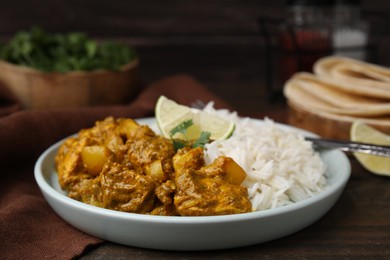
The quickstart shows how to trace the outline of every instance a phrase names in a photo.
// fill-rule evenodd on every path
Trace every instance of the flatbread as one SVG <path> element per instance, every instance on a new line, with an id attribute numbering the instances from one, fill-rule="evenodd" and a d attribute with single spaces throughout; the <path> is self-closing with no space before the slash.
<path id="1" fill-rule="evenodd" d="M 314 73 L 320 78 L 330 84 L 336 85 L 338 88 L 346 92 L 357 95 L 362 95 L 374 98 L 386 99 L 390 99 L 390 69 L 385 67 L 380 66 L 348 58 L 333 56 L 326 57 L 319 60 L 314 64 L 313 69 Z"/>
<path id="2" fill-rule="evenodd" d="M 284 89 L 284 95 L 290 100 L 315 111 L 321 111 L 341 115 L 347 115 L 357 117 L 379 117 L 390 116 L 390 102 L 385 102 L 381 99 L 375 99 L 368 97 L 349 93 L 341 90 L 335 85 L 328 82 L 309 73 L 296 73 L 290 80 L 286 82 Z"/>
<path id="3" fill-rule="evenodd" d="M 345 139 L 349 139 L 349 133 L 352 122 L 358 120 L 370 125 L 383 132 L 390 133 L 390 69 L 383 67 L 347 58 L 331 56 L 320 59 L 315 63 L 313 68 L 314 74 L 310 73 L 302 72 L 294 74 L 284 85 L 284 93 L 290 108 L 290 112 L 289 121 L 294 125 L 330 138 Z"/>

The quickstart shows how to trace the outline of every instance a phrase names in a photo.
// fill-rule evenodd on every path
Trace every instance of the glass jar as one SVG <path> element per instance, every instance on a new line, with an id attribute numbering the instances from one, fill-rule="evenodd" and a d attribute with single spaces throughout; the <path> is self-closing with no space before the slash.
<path id="1" fill-rule="evenodd" d="M 369 27 L 368 23 L 361 18 L 360 0 L 338 0 L 335 7 L 333 38 L 334 55 L 343 56 L 361 60 L 366 60 L 366 48 L 368 41 Z"/>
<path id="2" fill-rule="evenodd" d="M 320 58 L 328 55 L 332 53 L 332 29 L 334 4 L 334 0 L 288 0 L 286 3 L 286 17 L 280 29 L 279 38 L 279 42 L 281 53 L 280 64 L 282 80 L 286 80 L 292 76 L 295 72 L 302 71 L 312 71 L 313 63 Z"/>

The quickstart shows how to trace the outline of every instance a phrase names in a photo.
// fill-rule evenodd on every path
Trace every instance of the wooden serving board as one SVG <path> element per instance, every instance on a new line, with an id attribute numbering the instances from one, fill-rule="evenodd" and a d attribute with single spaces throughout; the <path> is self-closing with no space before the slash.
<path id="1" fill-rule="evenodd" d="M 354 120 L 360 120 L 377 129 L 385 133 L 390 134 L 390 119 L 382 118 L 360 118 L 331 114 L 320 111 L 310 111 L 304 107 L 291 101 L 288 101 L 288 124 L 313 132 L 325 138 L 328 138 L 342 140 L 350 140 L 350 128 Z"/>

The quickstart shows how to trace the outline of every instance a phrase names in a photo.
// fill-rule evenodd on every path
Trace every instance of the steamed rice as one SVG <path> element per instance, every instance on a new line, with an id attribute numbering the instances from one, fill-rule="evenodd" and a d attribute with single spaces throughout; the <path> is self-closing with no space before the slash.
<path id="1" fill-rule="evenodd" d="M 232 136 L 228 139 L 213 142 L 205 146 L 205 158 L 206 164 L 210 163 L 219 156 L 228 156 L 234 159 L 247 173 L 247 177 L 243 183 L 248 189 L 249 196 L 254 211 L 264 210 L 278 207 L 306 199 L 321 191 L 326 187 L 325 166 L 318 153 L 313 150 L 310 142 L 304 140 L 303 136 L 297 132 L 290 129 L 284 129 L 276 124 L 270 119 L 267 118 L 260 122 L 252 119 L 238 117 L 236 113 L 232 113 L 226 110 L 217 110 L 213 108 L 213 103 L 209 103 L 203 110 L 207 112 L 221 115 L 235 122 L 236 128 Z"/>

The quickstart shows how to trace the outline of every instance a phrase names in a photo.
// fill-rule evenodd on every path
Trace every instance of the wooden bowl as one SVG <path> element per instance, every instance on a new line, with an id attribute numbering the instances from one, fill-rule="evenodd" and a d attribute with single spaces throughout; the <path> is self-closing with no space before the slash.
<path id="1" fill-rule="evenodd" d="M 293 102 L 289 99 L 288 104 L 289 109 L 288 114 L 288 123 L 292 125 L 315 133 L 325 138 L 335 139 L 342 140 L 350 140 L 350 128 L 354 120 L 360 120 L 373 127 L 385 133 L 390 134 L 390 120 L 386 120 L 348 117 L 349 116 L 343 116 L 316 111 L 310 110 Z"/>
<path id="2" fill-rule="evenodd" d="M 70 107 L 83 107 L 90 106 L 120 104 L 132 98 L 138 90 L 137 76 L 138 60 L 134 61 L 122 67 L 120 71 L 97 70 L 88 72 L 82 71 L 77 71 L 65 73 L 49 72 L 44 72 L 31 68 L 12 64 L 4 61 L 0 61 L 0 80 L 11 90 L 21 103 L 24 108 L 29 109 L 59 108 Z"/>

